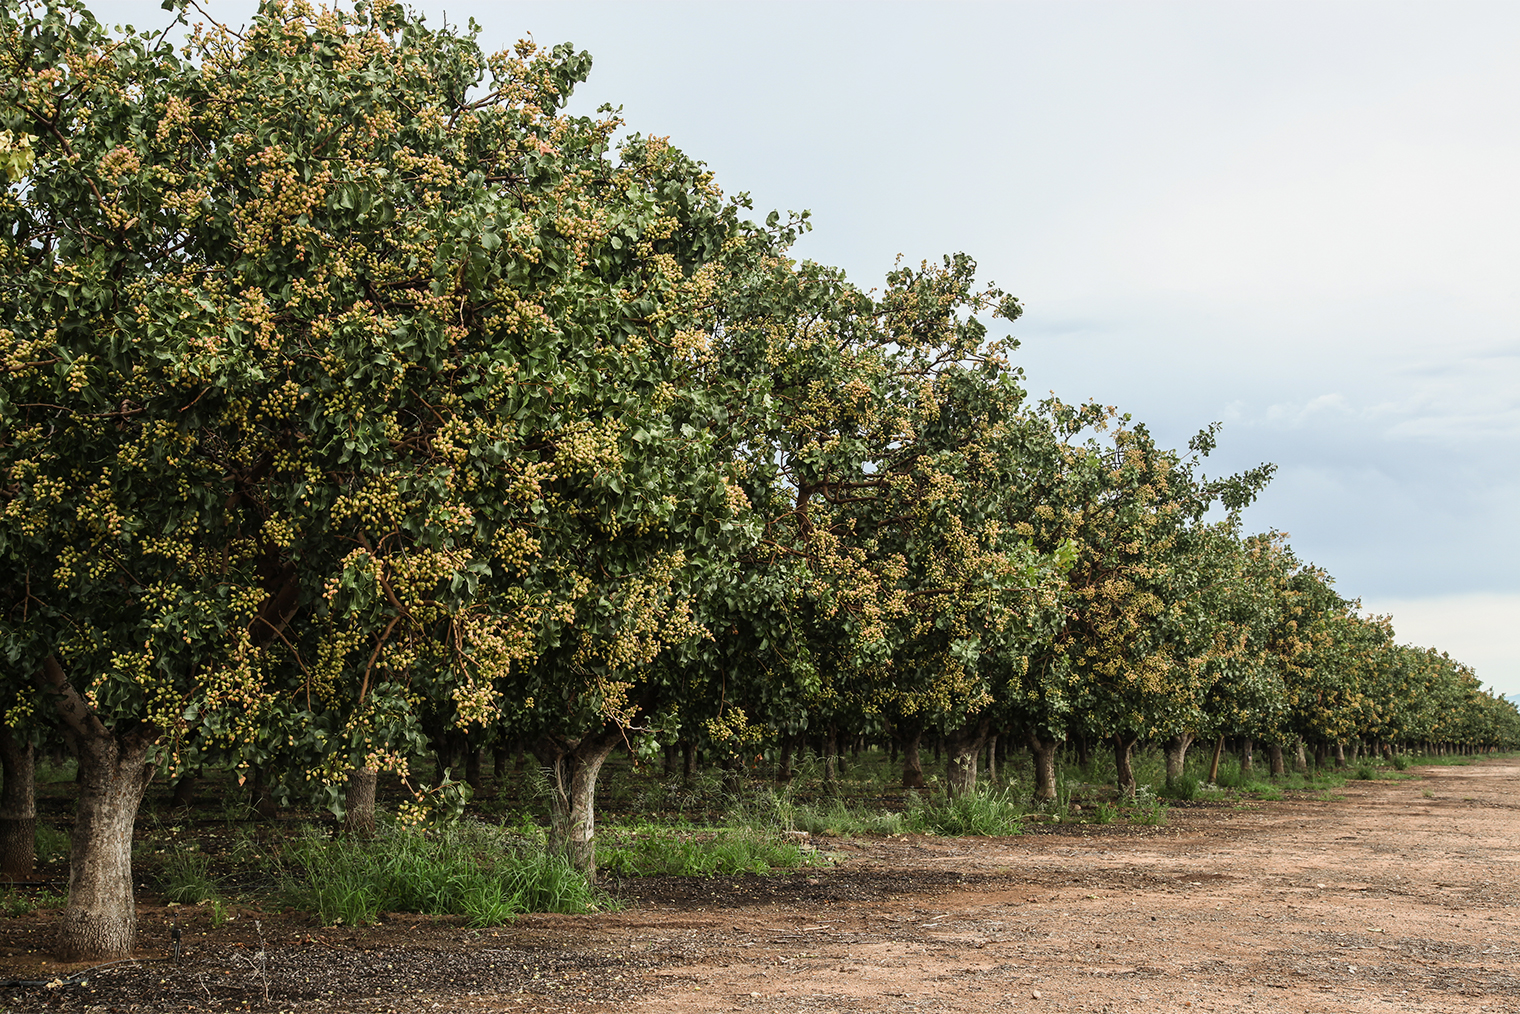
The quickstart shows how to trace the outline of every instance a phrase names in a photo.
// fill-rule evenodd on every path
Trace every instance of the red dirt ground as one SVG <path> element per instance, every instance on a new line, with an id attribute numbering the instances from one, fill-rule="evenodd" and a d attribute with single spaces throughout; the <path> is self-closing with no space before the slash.
<path id="1" fill-rule="evenodd" d="M 1172 809 L 1165 827 L 1079 825 L 996 839 L 891 838 L 821 843 L 850 857 L 835 868 L 782 877 L 642 880 L 622 888 L 626 909 L 587 916 L 534 915 L 494 930 L 469 930 L 452 921 L 396 916 L 367 929 L 318 929 L 299 915 L 245 915 L 213 931 L 204 912 L 181 910 L 187 947 L 178 965 L 167 958 L 170 909 L 144 906 L 139 961 L 100 970 L 84 987 L 0 989 L 0 1012 L 276 1011 L 419 1014 L 500 1011 L 781 1012 L 864 1011 L 1261 1011 L 1265 1012 L 1520 1011 L 1520 764 L 1493 759 L 1473 766 L 1412 769 L 1421 779 L 1346 783 L 1332 798 Z M 0 978 L 66 974 L 71 968 L 41 964 L 49 914 L 0 920 Z"/>

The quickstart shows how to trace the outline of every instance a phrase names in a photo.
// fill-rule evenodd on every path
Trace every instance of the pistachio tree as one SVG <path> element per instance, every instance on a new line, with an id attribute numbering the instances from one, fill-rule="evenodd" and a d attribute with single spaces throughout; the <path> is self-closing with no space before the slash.
<path id="1" fill-rule="evenodd" d="M 356 783 L 361 806 L 379 769 L 405 774 L 426 706 L 469 728 L 536 706 L 605 723 L 633 717 L 628 680 L 666 645 L 695 636 L 687 605 L 694 544 L 728 524 L 737 503 L 709 431 L 686 422 L 699 323 L 714 310 L 721 257 L 754 259 L 785 231 L 744 225 L 701 169 L 657 139 L 636 139 L 613 157 L 614 119 L 569 118 L 558 112 L 590 60 L 567 47 L 483 55 L 470 32 L 427 28 L 393 4 L 361 5 L 351 12 L 269 3 L 242 33 L 212 26 L 192 32 L 185 55 L 149 34 L 112 39 L 81 6 L 8 4 L 0 21 L 0 124 L 14 136 L 0 237 L 4 507 L 0 546 L 17 579 L 6 584 L 7 677 L 23 711 L 48 715 L 74 738 L 84 769 L 60 951 L 81 957 L 123 954 L 133 943 L 130 824 L 151 774 L 215 751 L 245 762 L 288 765 L 317 786 Z"/>

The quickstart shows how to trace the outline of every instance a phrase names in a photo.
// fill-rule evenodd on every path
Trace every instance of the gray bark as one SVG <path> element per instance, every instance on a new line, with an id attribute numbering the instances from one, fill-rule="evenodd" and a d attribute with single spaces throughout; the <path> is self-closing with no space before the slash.
<path id="1" fill-rule="evenodd" d="M 1168 739 L 1164 744 L 1165 778 L 1168 785 L 1173 784 L 1182 778 L 1185 770 L 1186 755 L 1194 737 L 1192 732 L 1183 732 Z"/>
<path id="2" fill-rule="evenodd" d="M 35 750 L 31 739 L 0 723 L 0 769 L 3 773 L 0 785 L 0 877 L 13 881 L 27 880 L 33 872 L 35 859 L 36 808 L 35 801 Z"/>
<path id="3" fill-rule="evenodd" d="M 378 772 L 375 768 L 353 768 L 350 773 L 345 790 L 345 806 L 344 827 L 347 832 L 358 837 L 372 837 L 376 830 L 376 795 Z"/>
<path id="4" fill-rule="evenodd" d="M 990 731 L 990 716 L 972 720 L 963 727 L 949 731 L 945 737 L 946 757 L 947 793 L 952 798 L 975 790 L 977 777 L 978 759 Z"/>
<path id="5" fill-rule="evenodd" d="M 136 918 L 130 846 L 135 818 L 155 769 L 147 760 L 158 730 L 145 722 L 133 724 L 119 732 L 105 727 L 69 682 L 57 659 L 49 657 L 36 678 L 42 689 L 52 699 L 55 712 L 75 750 L 79 763 L 78 796 L 71 842 L 68 904 L 56 928 L 54 951 L 64 961 L 106 961 L 128 957 L 135 946 Z"/>
<path id="6" fill-rule="evenodd" d="M 1034 778 L 1033 799 L 1039 803 L 1056 799 L 1056 782 L 1055 761 L 1056 753 L 1061 743 L 1059 739 L 1042 739 L 1037 732 L 1030 730 L 1027 736 L 1028 744 L 1033 758 Z"/>
<path id="7" fill-rule="evenodd" d="M 1133 798 L 1136 793 L 1137 785 L 1132 766 L 1132 751 L 1138 737 L 1123 735 L 1113 735 L 1111 741 L 1115 758 L 1117 777 L 1117 786 L 1121 797 Z"/>
<path id="8" fill-rule="evenodd" d="M 903 763 L 902 784 L 905 789 L 919 789 L 925 787 L 926 783 L 923 772 L 919 748 L 922 737 L 922 725 L 917 725 L 905 734 L 902 750 Z"/>
<path id="9" fill-rule="evenodd" d="M 534 752 L 545 766 L 550 782 L 551 822 L 549 837 L 549 849 L 564 856 L 568 863 L 594 884 L 596 875 L 595 834 L 595 790 L 600 769 L 613 748 L 623 739 L 617 727 L 607 727 L 579 738 L 544 737 L 535 746 Z"/>

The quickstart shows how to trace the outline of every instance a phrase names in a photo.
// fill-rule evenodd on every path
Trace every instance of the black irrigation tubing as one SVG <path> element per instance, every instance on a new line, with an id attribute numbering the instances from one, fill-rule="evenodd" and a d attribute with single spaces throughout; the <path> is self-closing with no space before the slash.
<path id="1" fill-rule="evenodd" d="M 141 964 L 142 960 L 129 958 L 97 965 L 71 974 L 67 976 L 48 979 L 24 980 L 20 979 L 0 980 L 0 988 L 13 987 L 53 987 L 76 986 L 85 984 L 92 973 L 104 969 L 123 964 Z"/>

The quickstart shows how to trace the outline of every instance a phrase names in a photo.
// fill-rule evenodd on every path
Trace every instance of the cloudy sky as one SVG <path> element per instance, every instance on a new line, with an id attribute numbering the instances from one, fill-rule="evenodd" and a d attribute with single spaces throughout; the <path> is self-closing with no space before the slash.
<path id="1" fill-rule="evenodd" d="M 911 262 L 962 249 L 1027 308 L 1015 326 L 1030 391 L 1114 403 L 1176 446 L 1211 420 L 1226 423 L 1212 468 L 1226 472 L 1272 460 L 1279 475 L 1246 519 L 1252 528 L 1286 530 L 1300 555 L 1330 570 L 1340 591 L 1393 616 L 1400 639 L 1449 651 L 1506 694 L 1520 693 L 1520 153 L 1520 7 L 1512 3 L 1218 3 L 500 3 L 430 0 L 415 5 L 433 21 L 476 19 L 488 49 L 504 48 L 527 33 L 546 45 L 568 40 L 594 54 L 594 72 L 572 108 L 588 113 L 605 101 L 621 106 L 631 129 L 661 135 L 711 166 L 727 192 L 749 191 L 759 211 L 810 208 L 816 228 L 796 251 L 874 285 L 900 253 Z M 157 0 L 95 3 L 102 20 L 160 26 Z M 247 19 L 253 4 L 208 2 L 207 10 L 232 24 Z"/>

